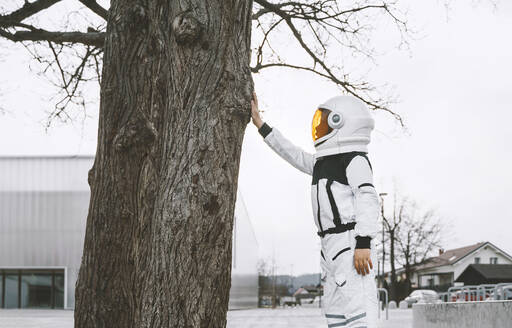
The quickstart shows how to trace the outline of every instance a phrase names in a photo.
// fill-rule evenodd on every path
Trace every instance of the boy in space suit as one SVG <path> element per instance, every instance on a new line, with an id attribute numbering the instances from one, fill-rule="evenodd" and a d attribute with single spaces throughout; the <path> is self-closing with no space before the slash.
<path id="1" fill-rule="evenodd" d="M 337 96 L 320 105 L 313 116 L 312 133 L 316 154 L 309 154 L 291 143 L 276 129 L 263 122 L 260 116 L 256 94 L 254 93 L 252 103 L 252 120 L 267 145 L 297 169 L 312 176 L 311 198 L 315 223 L 318 229 L 317 233 L 321 239 L 321 265 L 325 275 L 324 293 L 322 310 L 327 320 L 328 327 L 375 328 L 377 319 L 377 294 L 372 260 L 376 256 L 372 239 L 377 235 L 379 212 L 379 197 L 373 185 L 372 167 L 367 156 L 367 148 L 374 125 L 374 121 L 370 112 L 362 101 L 352 96 Z"/>

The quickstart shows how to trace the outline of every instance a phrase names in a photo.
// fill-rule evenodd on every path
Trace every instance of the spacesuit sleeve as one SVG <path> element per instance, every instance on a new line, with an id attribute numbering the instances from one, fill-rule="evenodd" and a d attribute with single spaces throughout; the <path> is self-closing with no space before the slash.
<path id="1" fill-rule="evenodd" d="M 348 166 L 346 172 L 348 182 L 354 192 L 355 202 L 355 214 L 356 218 L 355 233 L 357 241 L 356 248 L 370 248 L 370 240 L 376 236 L 378 228 L 378 223 L 380 207 L 379 197 L 373 185 L 373 176 L 371 167 L 369 161 L 364 156 L 355 156 Z"/>
<path id="2" fill-rule="evenodd" d="M 290 142 L 276 129 L 269 126 L 265 123 L 259 130 L 259 132 L 264 138 L 265 143 L 281 157 L 299 170 L 307 174 L 312 175 L 314 164 L 314 156 L 304 151 Z"/>

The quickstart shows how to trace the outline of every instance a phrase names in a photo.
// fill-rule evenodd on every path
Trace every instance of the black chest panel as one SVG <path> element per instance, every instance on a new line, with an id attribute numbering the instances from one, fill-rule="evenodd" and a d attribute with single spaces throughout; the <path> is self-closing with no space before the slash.
<path id="1" fill-rule="evenodd" d="M 322 157 L 318 158 L 314 166 L 313 173 L 312 185 L 316 185 L 320 179 L 326 179 L 338 182 L 342 184 L 348 185 L 346 170 L 348 166 L 354 157 L 359 156 L 363 156 L 368 162 L 371 166 L 366 153 L 362 152 L 350 152 L 348 153 L 344 153 L 327 156 Z"/>

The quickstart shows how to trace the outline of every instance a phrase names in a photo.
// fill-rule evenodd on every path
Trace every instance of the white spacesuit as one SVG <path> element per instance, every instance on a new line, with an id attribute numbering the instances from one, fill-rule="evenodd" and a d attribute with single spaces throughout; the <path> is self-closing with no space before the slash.
<path id="1" fill-rule="evenodd" d="M 264 124 L 259 130 L 265 141 L 273 150 L 297 169 L 312 176 L 312 186 L 311 195 L 314 218 L 321 241 L 321 265 L 324 272 L 324 295 L 322 299 L 323 311 L 329 327 L 376 328 L 377 301 L 374 269 L 365 275 L 358 274 L 353 263 L 355 248 L 371 248 L 371 259 L 375 263 L 375 251 L 371 241 L 377 234 L 379 211 L 379 199 L 373 185 L 372 170 L 367 154 L 367 147 L 374 124 L 371 114 L 363 102 L 353 96 L 339 96 L 330 99 L 319 107 L 314 116 L 312 127 L 316 154 L 312 155 L 293 145 L 276 129 Z"/>

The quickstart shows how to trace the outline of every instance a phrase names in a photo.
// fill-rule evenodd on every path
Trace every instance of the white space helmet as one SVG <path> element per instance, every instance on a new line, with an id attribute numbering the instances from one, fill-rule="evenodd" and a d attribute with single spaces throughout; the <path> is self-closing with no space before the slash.
<path id="1" fill-rule="evenodd" d="M 363 152 L 367 152 L 367 146 L 370 142 L 371 132 L 374 127 L 374 120 L 367 106 L 358 98 L 351 96 L 338 96 L 328 100 L 319 106 L 314 115 L 312 125 L 312 131 L 313 139 L 316 150 L 316 157 L 356 151 Z"/>

